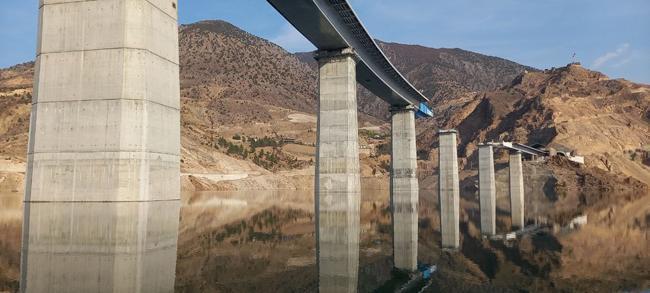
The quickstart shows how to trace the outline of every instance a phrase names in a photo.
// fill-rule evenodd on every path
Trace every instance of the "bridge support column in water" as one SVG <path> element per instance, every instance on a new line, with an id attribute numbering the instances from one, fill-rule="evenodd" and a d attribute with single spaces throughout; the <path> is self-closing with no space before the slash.
<path id="1" fill-rule="evenodd" d="M 360 217 L 360 179 L 357 107 L 356 57 L 351 48 L 338 51 L 318 51 L 316 58 L 319 62 L 319 105 L 315 186 L 316 237 L 320 292 L 356 292 L 358 280 Z"/>
<path id="2" fill-rule="evenodd" d="M 33 105 L 31 116 L 25 194 L 20 286 L 22 292 L 173 292 L 174 286 L 180 195 L 179 161 L 180 137 L 178 37 L 176 1 L 115 0 L 107 1 L 65 1 L 41 0 Z"/>
<path id="3" fill-rule="evenodd" d="M 415 137 L 415 110 L 414 106 L 391 108 L 392 118 L 392 151 L 390 180 L 390 200 L 393 224 L 393 259 L 395 263 L 395 268 L 408 271 L 413 271 L 417 270 L 418 254 L 418 209 L 419 193 L 417 171 L 417 153 Z"/>
<path id="4" fill-rule="evenodd" d="M 491 236 L 496 234 L 496 186 L 493 151 L 493 146 L 485 144 L 480 144 L 478 149 L 479 169 L 479 188 L 480 210 L 480 228 L 482 234 Z"/>
<path id="5" fill-rule="evenodd" d="M 415 109 L 411 106 L 391 109 L 392 115 L 392 138 L 391 183 L 391 204 L 393 231 L 393 254 L 395 267 L 402 270 L 413 271 L 417 270 L 418 226 L 418 209 L 419 193 L 417 171 L 417 158 L 415 124 Z"/>
<path id="6" fill-rule="evenodd" d="M 524 208 L 524 184 L 522 160 L 522 156 L 521 152 L 512 152 L 509 156 L 509 187 L 511 203 L 511 210 L 512 226 L 522 229 L 525 225 Z"/>
<path id="7" fill-rule="evenodd" d="M 459 218 L 460 209 L 459 196 L 459 176 L 457 152 L 457 130 L 439 130 L 439 195 L 440 219 L 442 242 L 442 247 L 450 249 L 458 249 L 460 245 Z"/>

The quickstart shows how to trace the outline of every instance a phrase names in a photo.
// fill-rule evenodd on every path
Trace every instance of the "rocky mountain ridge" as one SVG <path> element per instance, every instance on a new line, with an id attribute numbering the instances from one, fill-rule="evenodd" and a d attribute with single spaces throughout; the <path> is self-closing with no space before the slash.
<path id="1" fill-rule="evenodd" d="M 396 68 L 417 88 L 432 100 L 430 104 L 435 111 L 438 104 L 450 100 L 455 99 L 465 93 L 492 90 L 508 84 L 517 76 L 524 71 L 537 71 L 537 69 L 519 64 L 505 59 L 480 54 L 456 48 L 430 48 L 418 45 L 410 45 L 386 42 L 376 40 L 379 46 Z M 388 105 L 364 88 L 359 86 L 359 98 L 358 102 L 360 111 L 378 118 L 385 119 L 389 118 Z M 313 52 L 303 52 L 296 54 L 299 59 L 308 64 L 315 70 L 317 65 L 313 58 Z"/>
<path id="2" fill-rule="evenodd" d="M 619 79 L 610 79 L 601 73 L 587 69 L 576 64 L 544 71 L 522 73 L 509 84 L 497 90 L 481 92 L 466 100 L 453 115 L 443 121 L 431 119 L 422 123 L 423 128 L 439 124 L 443 128 L 456 128 L 460 132 L 460 157 L 472 158 L 479 142 L 492 141 L 514 141 L 531 145 L 541 145 L 561 150 L 570 150 L 586 157 L 587 163 L 609 171 L 615 169 L 619 172 L 650 184 L 650 173 L 646 160 L 650 146 L 650 86 L 642 85 Z M 425 149 L 436 145 L 436 137 L 429 132 L 421 132 L 419 142 Z"/>
<path id="3" fill-rule="evenodd" d="M 206 145 L 214 145 L 215 135 L 224 128 L 250 128 L 257 123 L 267 124 L 276 119 L 280 112 L 296 112 L 313 115 L 316 109 L 317 77 L 315 62 L 308 54 L 290 54 L 275 44 L 246 32 L 227 22 L 216 20 L 183 25 L 179 29 L 183 136 L 187 144 L 197 145 L 194 151 L 213 152 L 211 148 L 198 150 Z M 456 99 L 455 95 L 475 90 L 488 90 L 511 79 L 527 67 L 505 60 L 456 49 L 434 49 L 417 46 L 379 42 L 382 47 L 400 70 L 417 86 L 425 89 L 425 93 L 439 95 L 434 100 L 440 102 Z M 28 127 L 28 105 L 33 77 L 33 63 L 27 63 L 0 71 L 0 86 L 10 98 L 1 101 L 6 105 L 0 114 L 4 120 L 1 135 L 13 137 L 4 139 L 4 144 L 13 143 L 4 147 L 4 152 L 21 158 Z M 359 98 L 360 119 L 370 125 L 381 125 L 387 116 L 388 106 L 361 87 Z M 278 136 L 278 130 L 268 129 L 255 135 L 261 136 Z M 306 143 L 312 141 L 315 134 L 311 133 L 302 140 Z M 201 162 L 195 161 L 185 165 L 199 166 Z M 445 70 L 451 70 L 455 74 L 445 75 Z M 235 133 L 220 135 L 230 137 Z"/>

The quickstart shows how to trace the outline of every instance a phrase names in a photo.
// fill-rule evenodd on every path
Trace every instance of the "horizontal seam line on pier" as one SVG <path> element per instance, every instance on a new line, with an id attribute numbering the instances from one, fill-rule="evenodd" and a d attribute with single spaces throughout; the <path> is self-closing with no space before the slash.
<path id="1" fill-rule="evenodd" d="M 52 101 L 44 101 L 40 102 L 37 98 L 36 102 L 32 102 L 32 105 L 44 104 L 65 103 L 81 102 L 106 101 L 122 101 L 120 100 L 129 101 L 141 101 L 158 105 L 167 108 L 178 111 L 180 112 L 180 108 L 176 108 L 172 106 L 166 105 L 159 102 L 146 99 L 123 98 L 115 98 L 113 99 L 80 99 L 74 100 Z"/>
<path id="2" fill-rule="evenodd" d="M 121 50 L 125 49 L 130 50 L 144 51 L 149 53 L 159 58 L 169 62 L 177 66 L 180 66 L 180 64 L 167 58 L 160 55 L 154 52 L 149 49 L 144 48 L 126 47 L 111 47 L 107 48 L 85 49 L 76 50 L 60 51 L 45 52 L 41 52 L 36 55 L 37 58 L 45 54 L 59 54 L 70 53 L 89 52 L 100 51 L 117 50 Z"/>
<path id="3" fill-rule="evenodd" d="M 125 256 L 132 255 L 142 253 L 159 251 L 169 249 L 178 246 L 174 244 L 170 244 L 168 245 L 164 245 L 152 248 L 137 249 L 133 251 L 129 252 L 122 251 L 108 252 L 95 252 L 89 251 L 75 252 L 74 254 L 77 256 L 81 255 L 84 256 L 116 256 L 114 255 Z M 66 255 L 68 256 L 72 253 L 68 252 L 54 252 L 45 250 L 37 249 L 30 249 L 30 253 L 54 255 Z M 115 247 L 113 246 L 109 246 L 110 248 Z"/>
<path id="4" fill-rule="evenodd" d="M 57 5 L 62 5 L 75 3 L 92 2 L 96 2 L 99 0 L 80 0 L 78 1 L 72 1 L 68 2 L 56 3 L 43 4 L 39 6 L 39 10 L 40 9 L 46 6 Z M 159 7 L 148 0 L 143 0 L 146 2 L 157 10 L 169 17 L 178 22 L 177 17 L 175 17 L 171 15 Z"/>
<path id="5" fill-rule="evenodd" d="M 44 7 L 45 6 L 62 5 L 66 4 L 70 4 L 86 2 L 95 2 L 99 0 L 79 0 L 77 1 L 61 2 L 55 3 L 51 3 L 47 4 L 43 3 L 44 4 L 39 5 L 39 9 Z"/>
<path id="6" fill-rule="evenodd" d="M 89 153 L 138 153 L 158 155 L 165 155 L 178 157 L 182 156 L 180 154 L 176 154 L 160 152 L 155 152 L 143 150 L 105 150 L 101 151 L 67 151 L 45 152 L 28 152 L 28 155 L 43 154 L 66 154 Z"/>

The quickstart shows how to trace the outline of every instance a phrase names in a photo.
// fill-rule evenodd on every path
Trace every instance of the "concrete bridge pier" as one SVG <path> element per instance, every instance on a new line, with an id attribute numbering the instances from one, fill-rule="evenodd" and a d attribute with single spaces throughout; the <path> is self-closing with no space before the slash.
<path id="1" fill-rule="evenodd" d="M 459 176 L 457 152 L 457 130 L 439 130 L 439 194 L 440 220 L 442 240 L 442 248 L 453 249 L 458 249 L 460 246 L 459 218 L 460 210 L 459 196 L 460 192 L 459 187 Z"/>
<path id="2" fill-rule="evenodd" d="M 496 234 L 496 185 L 493 152 L 493 146 L 485 144 L 480 144 L 478 149 L 479 165 L 479 189 L 480 211 L 480 220 L 481 234 L 491 236 Z"/>
<path id="3" fill-rule="evenodd" d="M 419 193 L 417 173 L 417 158 L 415 124 L 415 110 L 413 106 L 392 108 L 392 139 L 391 194 L 391 206 L 393 230 L 393 250 L 394 264 L 397 269 L 409 271 L 415 271 L 417 267 L 418 229 L 418 209 Z"/>
<path id="4" fill-rule="evenodd" d="M 525 228 L 524 205 L 524 184 L 522 160 L 522 152 L 511 152 L 509 156 L 509 187 L 511 203 L 511 215 L 513 228 Z"/>
<path id="5" fill-rule="evenodd" d="M 173 292 L 180 199 L 180 105 L 177 20 L 176 1 L 115 0 L 111 1 L 75 1 L 41 0 L 33 105 L 31 114 L 21 256 L 20 292 Z"/>
<path id="6" fill-rule="evenodd" d="M 315 202 L 317 255 L 320 292 L 356 292 L 358 280 L 360 217 L 360 181 L 357 109 L 356 55 L 350 48 L 337 51 L 319 51 L 316 55 L 319 65 L 319 105 L 315 186 Z"/>

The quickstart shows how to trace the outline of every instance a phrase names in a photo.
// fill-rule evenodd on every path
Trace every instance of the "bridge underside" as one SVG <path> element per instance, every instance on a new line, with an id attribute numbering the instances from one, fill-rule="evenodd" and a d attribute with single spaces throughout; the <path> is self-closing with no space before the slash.
<path id="1" fill-rule="evenodd" d="M 289 22 L 320 50 L 325 51 L 334 51 L 346 48 L 352 48 L 359 59 L 356 66 L 357 82 L 388 103 L 392 106 L 414 106 L 421 116 L 432 116 L 426 104 L 428 100 L 403 77 L 390 62 L 367 32 L 346 0 L 310 0 L 304 1 L 282 0 L 268 0 Z"/>

